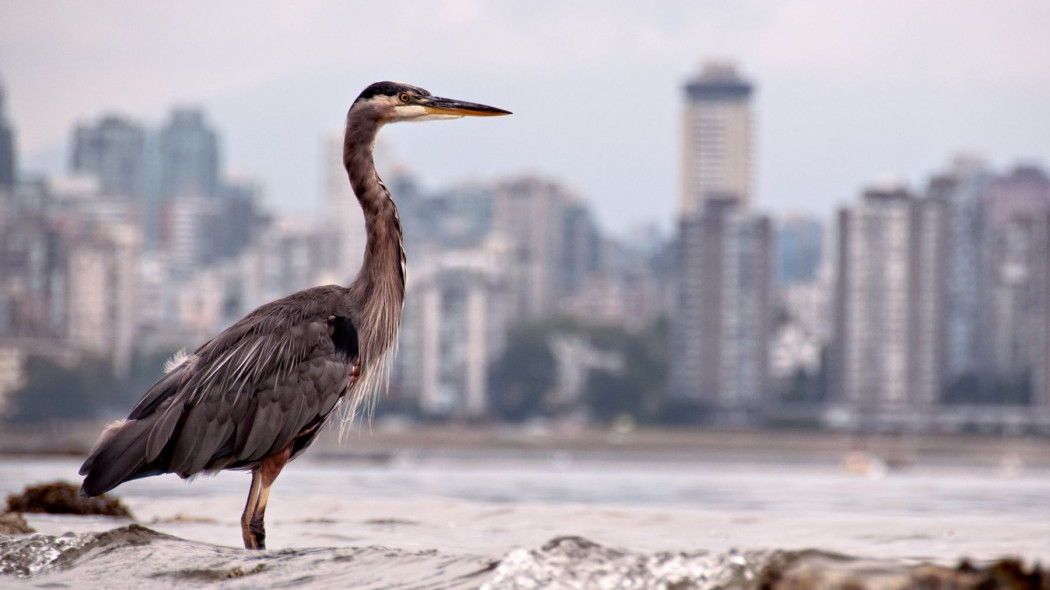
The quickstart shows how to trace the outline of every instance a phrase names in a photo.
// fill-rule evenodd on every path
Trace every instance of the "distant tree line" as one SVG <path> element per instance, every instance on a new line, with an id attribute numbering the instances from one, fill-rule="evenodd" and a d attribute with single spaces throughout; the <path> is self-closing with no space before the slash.
<path id="1" fill-rule="evenodd" d="M 489 387 L 493 412 L 498 419 L 515 422 L 578 411 L 584 411 L 589 419 L 605 424 L 626 416 L 642 424 L 661 421 L 664 409 L 668 358 L 668 324 L 664 319 L 638 334 L 616 326 L 588 325 L 572 318 L 557 318 L 547 321 L 519 326 L 510 332 L 503 354 L 491 366 Z M 564 407 L 564 400 L 558 400 L 555 394 L 559 371 L 551 342 L 558 336 L 574 336 L 601 352 L 611 353 L 623 359 L 618 368 L 590 369 L 574 407 Z"/>
<path id="2" fill-rule="evenodd" d="M 165 352 L 139 356 L 135 359 L 127 377 L 118 378 L 114 373 L 110 359 L 87 355 L 72 364 L 37 354 L 26 359 L 23 386 L 11 394 L 2 417 L 6 421 L 16 423 L 34 423 L 52 420 L 65 420 L 86 419 L 126 413 L 131 406 L 162 373 L 164 363 L 174 353 Z"/>

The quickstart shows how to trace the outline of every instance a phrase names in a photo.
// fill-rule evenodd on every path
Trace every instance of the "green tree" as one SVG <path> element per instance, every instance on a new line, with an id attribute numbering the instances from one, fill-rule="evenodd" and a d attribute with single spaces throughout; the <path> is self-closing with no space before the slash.
<path id="1" fill-rule="evenodd" d="M 504 352 L 490 369 L 490 388 L 494 410 L 499 417 L 511 421 L 521 421 L 544 414 L 544 402 L 556 379 L 556 364 L 548 343 L 551 330 L 550 325 L 525 325 L 511 331 Z"/>
<path id="2" fill-rule="evenodd" d="M 601 350 L 617 353 L 624 360 L 620 371 L 594 370 L 589 376 L 583 397 L 593 417 L 604 422 L 610 422 L 622 415 L 631 415 L 639 422 L 654 421 L 658 418 L 664 403 L 664 394 L 667 366 L 667 322 L 659 322 L 651 328 L 641 333 L 633 333 L 618 327 L 596 327 L 585 330 L 591 345 Z"/>
<path id="3" fill-rule="evenodd" d="M 619 327 L 586 325 L 572 318 L 556 318 L 549 321 L 520 327 L 511 331 L 504 354 L 493 365 L 490 372 L 490 389 L 495 412 L 500 418 L 517 421 L 554 412 L 548 403 L 548 394 L 556 384 L 557 364 L 550 347 L 551 339 L 560 333 L 583 337 L 593 348 L 618 355 L 624 361 L 618 370 L 593 370 L 589 374 L 582 393 L 583 402 L 595 419 L 610 423 L 621 415 L 629 415 L 640 421 L 650 421 L 659 417 L 664 400 L 668 347 L 668 323 L 662 320 L 641 333 L 634 333 Z"/>

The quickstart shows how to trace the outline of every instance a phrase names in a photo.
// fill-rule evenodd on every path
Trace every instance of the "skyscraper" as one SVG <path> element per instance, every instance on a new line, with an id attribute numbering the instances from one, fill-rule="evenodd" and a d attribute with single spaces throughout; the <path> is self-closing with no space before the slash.
<path id="1" fill-rule="evenodd" d="M 159 132 L 159 192 L 163 199 L 187 196 L 213 197 L 218 194 L 220 186 L 220 169 L 218 139 L 216 134 L 207 123 L 200 109 L 174 109 L 169 120 Z"/>
<path id="2" fill-rule="evenodd" d="M 13 129 L 6 119 L 4 87 L 0 83 L 0 191 L 10 190 L 14 187 L 16 174 L 16 164 L 14 138 L 14 133 Z"/>
<path id="3" fill-rule="evenodd" d="M 142 126 L 128 119 L 109 114 L 93 124 L 80 124 L 74 129 L 71 168 L 75 172 L 92 175 L 98 180 L 100 193 L 107 196 L 119 196 L 142 199 L 146 196 L 146 165 L 145 132 Z"/>
<path id="4" fill-rule="evenodd" d="M 839 216 L 839 265 L 833 350 L 834 389 L 837 401 L 859 418 L 872 419 L 912 420 L 927 417 L 940 395 L 943 370 L 943 317 L 945 217 L 942 199 L 918 199 L 901 186 L 865 190 L 860 203 L 842 210 Z"/>
<path id="5" fill-rule="evenodd" d="M 682 118 L 681 157 L 681 190 L 678 213 L 683 216 L 700 212 L 705 201 L 713 198 L 738 200 L 745 208 L 750 207 L 753 197 L 753 138 L 751 105 L 752 85 L 740 76 L 731 64 L 710 62 L 704 65 L 700 73 L 685 84 L 686 101 Z"/>
<path id="6" fill-rule="evenodd" d="M 507 241 L 510 249 L 508 267 L 511 295 L 514 299 L 509 311 L 514 322 L 548 316 L 556 311 L 558 300 L 562 294 L 561 269 L 567 258 L 566 229 L 566 213 L 577 199 L 558 184 L 534 178 L 524 178 L 501 183 L 496 189 L 493 216 L 494 229 Z"/>
<path id="7" fill-rule="evenodd" d="M 745 211 L 738 200 L 712 198 L 705 201 L 703 213 L 686 216 L 680 222 L 679 245 L 679 304 L 672 330 L 673 341 L 670 378 L 670 389 L 673 397 L 707 406 L 716 411 L 716 420 L 737 423 L 748 420 L 760 408 L 766 392 L 769 360 L 767 349 L 771 331 L 772 239 L 769 219 Z"/>
<path id="8" fill-rule="evenodd" d="M 908 397 L 908 291 L 912 195 L 903 189 L 866 191 L 859 205 L 841 211 L 839 217 L 839 270 L 836 303 L 838 307 L 835 343 L 839 400 L 851 406 L 870 408 L 893 403 L 903 405 Z"/>
<path id="9" fill-rule="evenodd" d="M 708 62 L 686 85 L 682 127 L 678 249 L 678 310 L 672 330 L 674 348 L 670 369 L 670 392 L 672 397 L 711 408 L 716 421 L 738 423 L 752 420 L 762 404 L 767 388 L 773 269 L 771 228 L 768 218 L 751 213 L 752 193 L 752 119 L 750 101 L 753 88 L 729 63 Z"/>
<path id="10" fill-rule="evenodd" d="M 944 374 L 946 386 L 961 379 L 973 379 L 979 370 L 980 314 L 980 257 L 983 234 L 983 216 L 982 200 L 991 175 L 982 161 L 974 158 L 959 157 L 954 160 L 949 170 L 932 178 L 927 191 L 927 199 L 942 201 L 945 215 L 944 273 L 945 289 L 943 296 L 945 329 Z"/>
<path id="11" fill-rule="evenodd" d="M 1047 375 L 1049 325 L 1047 263 L 1050 258 L 1049 220 L 1050 214 L 1050 178 L 1039 167 L 1024 165 L 990 181 L 983 200 L 984 216 L 981 271 L 981 319 L 983 323 L 979 344 L 983 372 L 992 384 L 997 399 L 1025 397 L 1046 407 L 1050 404 L 1050 379 Z"/>

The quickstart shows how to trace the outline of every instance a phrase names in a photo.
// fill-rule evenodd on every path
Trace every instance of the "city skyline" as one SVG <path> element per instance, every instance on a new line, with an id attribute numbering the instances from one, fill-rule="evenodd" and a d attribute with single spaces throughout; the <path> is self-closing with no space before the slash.
<path id="1" fill-rule="evenodd" d="M 707 58 L 730 58 L 756 87 L 757 139 L 755 205 L 768 211 L 806 210 L 825 217 L 873 179 L 894 172 L 916 187 L 925 183 L 927 174 L 960 151 L 981 153 L 997 168 L 1016 161 L 1045 161 L 1050 149 L 1050 125 L 1040 106 L 1050 101 L 1050 42 L 1040 33 L 1050 8 L 1034 1 L 1002 4 L 923 2 L 899 6 L 865 3 L 848 6 L 816 1 L 784 5 L 758 2 L 711 7 L 668 1 L 649 11 L 577 2 L 543 14 L 519 5 L 493 7 L 468 1 L 407 11 L 375 6 L 337 6 L 318 3 L 292 8 L 274 4 L 229 5 L 198 10 L 155 10 L 119 3 L 103 8 L 57 3 L 28 10 L 6 3 L 0 31 L 3 76 L 24 170 L 56 173 L 69 160 L 68 128 L 114 111 L 154 126 L 174 104 L 200 104 L 225 133 L 231 170 L 261 177 L 269 206 L 280 211 L 320 211 L 323 191 L 317 168 L 321 136 L 336 127 L 359 88 L 377 78 L 402 78 L 445 93 L 508 104 L 520 116 L 484 136 L 507 147 L 489 150 L 470 124 L 435 131 L 407 126 L 388 134 L 395 153 L 429 184 L 443 186 L 468 177 L 485 180 L 534 172 L 555 179 L 585 196 L 605 229 L 621 234 L 639 220 L 670 227 L 679 177 L 675 140 L 680 84 Z M 403 31 L 405 43 L 392 43 L 357 22 L 383 22 L 383 31 Z M 448 47 L 447 60 L 426 59 L 416 47 Z M 448 38 L 476 38 L 479 44 L 449 44 Z M 61 48 L 44 40 L 62 38 Z"/>
<path id="2" fill-rule="evenodd" d="M 742 118 L 735 102 L 681 121 L 695 135 L 682 146 L 715 148 L 683 159 L 711 179 L 746 179 L 693 190 L 703 207 L 682 213 L 677 236 L 669 242 L 655 232 L 632 243 L 602 233 L 578 193 L 546 178 L 523 176 L 433 191 L 421 187 L 405 169 L 391 169 L 385 178 L 399 202 L 414 279 L 410 286 L 391 407 L 428 416 L 519 419 L 537 411 L 555 415 L 588 404 L 591 418 L 604 421 L 615 415 L 595 404 L 613 383 L 627 395 L 606 399 L 618 410 L 656 422 L 678 414 L 725 424 L 758 425 L 784 411 L 815 424 L 903 424 L 940 428 L 1002 425 L 1034 407 L 1025 423 L 1034 429 L 1048 425 L 1049 381 L 1040 360 L 1050 352 L 1046 255 L 1050 224 L 1050 181 L 1042 168 L 1017 163 L 1008 171 L 995 171 L 976 158 L 956 158 L 947 169 L 931 170 L 926 190 L 873 182 L 839 213 L 837 256 L 827 250 L 820 222 L 797 216 L 771 216 L 746 202 L 751 132 L 717 124 Z M 19 364 L 50 338 L 54 355 L 95 354 L 111 360 L 114 374 L 126 379 L 137 358 L 205 340 L 260 304 L 310 285 L 344 281 L 361 260 L 352 234 L 335 218 L 351 198 L 335 185 L 338 142 L 327 141 L 321 172 L 329 189 L 329 216 L 297 219 L 260 210 L 254 183 L 230 180 L 221 149 L 223 134 L 202 111 L 173 108 L 169 123 L 156 130 L 107 118 L 72 130 L 79 147 L 69 167 L 96 176 L 23 177 L 12 191 L 0 191 L 0 223 L 0 347 L 15 350 Z M 556 380 L 524 397 L 508 359 L 530 347 L 517 330 L 527 326 L 546 332 L 541 344 Z M 151 246 L 141 241 L 150 223 L 141 213 L 154 191 L 159 198 L 161 238 Z M 651 337 L 644 383 L 626 372 L 625 355 Z M 721 156 L 724 145 L 748 146 L 742 159 Z M 632 339 L 610 349 L 611 328 Z M 694 80 L 686 80 L 684 103 L 694 99 Z M 702 90 L 726 96 L 722 81 Z M 982 404 L 1002 406 L 1002 414 L 987 415 Z M 119 187 L 155 186 L 139 194 Z M 974 343 L 975 329 L 992 336 Z"/>

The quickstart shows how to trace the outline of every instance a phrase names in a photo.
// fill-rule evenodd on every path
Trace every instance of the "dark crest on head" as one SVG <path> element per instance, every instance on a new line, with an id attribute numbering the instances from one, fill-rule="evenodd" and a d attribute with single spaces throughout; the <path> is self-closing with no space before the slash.
<path id="1" fill-rule="evenodd" d="M 431 94 L 424 89 L 403 83 L 390 81 L 375 82 L 369 86 L 358 96 L 357 101 L 370 99 L 376 96 L 397 96 L 403 92 L 410 92 L 419 96 L 428 96 Z"/>

